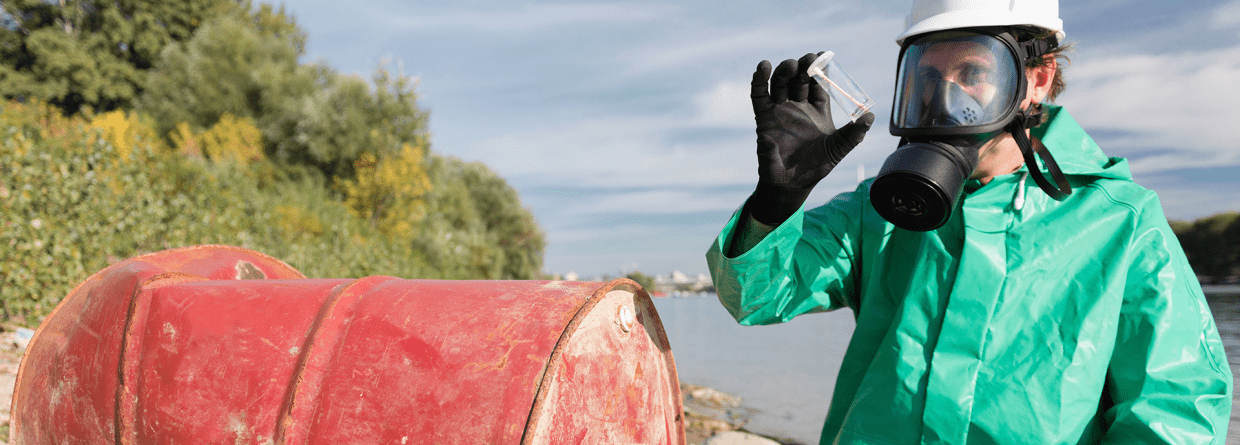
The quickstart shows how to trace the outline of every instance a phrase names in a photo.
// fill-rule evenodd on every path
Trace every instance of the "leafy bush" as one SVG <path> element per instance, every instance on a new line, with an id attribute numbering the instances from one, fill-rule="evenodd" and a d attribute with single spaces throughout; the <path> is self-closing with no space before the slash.
<path id="1" fill-rule="evenodd" d="M 218 199 L 208 195 L 194 195 L 190 188 L 202 186 L 200 171 L 175 164 L 175 160 L 160 155 L 158 148 L 134 143 L 126 154 L 107 140 L 104 132 L 80 118 L 63 118 L 56 110 L 38 102 L 30 105 L 7 104 L 0 113 L 0 197 L 4 205 L 0 217 L 0 243 L 10 248 L 0 250 L 0 268 L 6 271 L 0 294 L 4 316 L 33 320 L 48 311 L 72 286 L 108 263 L 144 251 L 152 251 L 206 237 L 202 224 L 220 227 L 237 226 L 238 216 L 235 211 L 215 212 L 201 215 L 206 221 L 197 221 L 205 200 Z"/>
<path id="2" fill-rule="evenodd" d="M 31 326 L 48 313 L 72 287 L 108 264 L 143 253 L 196 244 L 228 244 L 254 249 L 283 260 L 311 277 L 347 278 L 374 275 L 442 279 L 527 279 L 540 277 L 543 234 L 512 188 L 482 164 L 431 155 L 425 164 L 423 152 L 408 146 L 401 156 L 379 160 L 354 182 L 345 182 L 345 198 L 335 193 L 317 169 L 279 168 L 266 159 L 212 155 L 219 162 L 184 155 L 185 147 L 165 147 L 145 118 L 126 114 L 101 115 L 90 121 L 82 117 L 64 117 L 54 107 L 34 102 L 0 104 L 0 271 L 0 311 L 5 318 Z M 253 141 L 243 137 L 219 136 L 220 153 L 246 153 Z M 399 204 L 377 213 L 361 196 L 393 195 Z M 224 121 L 204 133 L 245 134 L 254 127 Z"/>
<path id="3" fill-rule="evenodd" d="M 302 270 L 321 276 L 343 277 L 374 273 L 394 273 L 416 276 L 425 272 L 420 261 L 408 249 L 392 249 L 383 236 L 355 219 L 320 183 L 307 187 L 303 179 L 261 189 L 254 168 L 234 163 L 214 164 L 188 159 L 155 144 L 133 143 L 127 155 L 107 139 L 108 131 L 93 126 L 82 117 L 66 118 L 47 105 L 37 104 L 5 104 L 0 111 L 0 250 L 0 309 L 5 317 L 32 324 L 48 312 L 73 286 L 109 263 L 143 253 L 192 244 L 221 243 L 253 248 L 286 259 L 292 264 L 322 262 Z M 279 220 L 281 206 L 303 213 L 292 226 Z M 318 219 L 322 227 L 307 227 L 308 222 Z M 341 255 L 349 261 L 334 261 Z M 370 256 L 385 257 L 371 262 Z"/>
<path id="4" fill-rule="evenodd" d="M 1240 212 L 1225 212 L 1190 222 L 1170 221 L 1171 226 L 1178 238 L 1195 273 L 1210 282 L 1223 282 L 1235 279 L 1240 272 Z"/>
<path id="5" fill-rule="evenodd" d="M 264 159 L 262 135 L 255 126 L 252 119 L 247 117 L 239 119 L 225 112 L 220 118 L 210 129 L 198 135 L 203 151 L 211 161 L 222 162 L 248 163 Z"/>

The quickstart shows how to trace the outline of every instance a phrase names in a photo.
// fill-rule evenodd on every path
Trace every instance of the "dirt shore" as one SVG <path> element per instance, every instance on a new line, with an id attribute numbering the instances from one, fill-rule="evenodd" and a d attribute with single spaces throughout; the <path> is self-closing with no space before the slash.
<path id="1" fill-rule="evenodd" d="M 0 332 L 0 443 L 8 443 L 11 402 L 19 364 L 26 343 L 18 340 L 12 331 Z"/>

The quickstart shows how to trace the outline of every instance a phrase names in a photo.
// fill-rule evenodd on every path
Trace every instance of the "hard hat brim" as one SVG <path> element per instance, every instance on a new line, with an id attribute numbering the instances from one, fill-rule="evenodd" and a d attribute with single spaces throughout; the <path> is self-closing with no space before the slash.
<path id="1" fill-rule="evenodd" d="M 1012 13 L 973 9 L 966 9 L 940 13 L 922 20 L 910 26 L 896 38 L 896 43 L 902 46 L 905 39 L 912 36 L 926 33 L 954 29 L 987 26 L 1033 26 L 1056 32 L 1057 39 L 1062 42 L 1065 36 L 1062 19 L 1055 17 L 1039 17 L 1015 21 Z"/>

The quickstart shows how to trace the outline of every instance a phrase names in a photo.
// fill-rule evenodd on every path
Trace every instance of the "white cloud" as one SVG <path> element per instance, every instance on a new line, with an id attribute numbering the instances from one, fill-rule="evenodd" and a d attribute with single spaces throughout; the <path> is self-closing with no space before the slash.
<path id="1" fill-rule="evenodd" d="M 506 176 L 537 176 L 549 181 L 585 186 L 622 187 L 637 185 L 652 186 L 698 185 L 723 183 L 753 170 L 748 138 L 735 144 L 725 143 L 707 150 L 690 146 L 668 146 L 662 139 L 667 132 L 681 128 L 692 128 L 693 117 L 652 116 L 644 117 L 586 119 L 554 128 L 538 129 L 525 133 L 511 134 L 481 141 L 469 153 L 468 158 L 483 159 Z"/>
<path id="2" fill-rule="evenodd" d="M 407 4 L 400 2 L 387 4 L 372 10 L 372 18 L 379 19 L 382 27 L 409 31 L 460 32 L 550 32 L 557 28 L 568 26 L 579 27 L 586 25 L 638 23 L 653 21 L 675 14 L 680 8 L 671 5 L 633 2 L 571 3 L 506 2 L 490 2 L 472 7 L 463 7 L 459 4 L 449 3 L 432 6 L 422 3 Z"/>
<path id="3" fill-rule="evenodd" d="M 652 227 L 660 227 L 669 228 L 676 227 L 684 229 L 695 227 L 702 229 L 716 230 L 722 226 L 731 212 L 727 212 L 719 220 L 705 219 L 684 220 L 675 225 L 666 223 L 658 224 L 652 221 L 626 215 L 627 209 L 613 209 L 612 211 L 601 213 L 605 222 L 590 224 L 579 224 L 569 227 L 560 227 L 550 234 L 548 239 L 556 243 L 589 245 L 600 242 L 613 243 L 623 243 L 626 239 L 631 242 L 621 247 L 627 248 L 646 243 L 655 238 L 662 239 L 675 236 L 674 233 L 662 232 L 652 233 Z M 710 239 L 709 235 L 697 239 Z"/>
<path id="4" fill-rule="evenodd" d="M 1210 16 L 1210 26 L 1215 29 L 1229 29 L 1240 28 L 1240 0 L 1234 0 L 1215 9 Z"/>
<path id="5" fill-rule="evenodd" d="M 809 51 L 834 50 L 847 61 L 850 72 L 863 66 L 882 67 L 880 71 L 889 71 L 899 48 L 892 41 L 901 28 L 903 17 L 872 16 L 845 23 L 829 20 L 815 20 L 811 17 L 791 17 L 772 24 L 753 23 L 739 28 L 713 29 L 707 32 L 695 30 L 692 34 L 676 34 L 643 42 L 634 42 L 618 55 L 624 62 L 623 76 L 635 77 L 662 72 L 674 72 L 695 67 L 709 67 L 712 71 L 721 68 L 720 62 L 732 63 L 739 57 L 753 58 L 744 62 L 743 71 L 750 73 L 760 60 L 767 59 L 775 62 L 787 58 L 795 58 Z"/>
<path id="6" fill-rule="evenodd" d="M 740 204 L 730 197 L 722 197 L 717 194 L 706 195 L 689 190 L 668 188 L 666 189 L 616 193 L 594 200 L 588 204 L 565 211 L 570 214 L 601 214 L 618 211 L 668 215 L 714 211 L 727 212 Z"/>
<path id="7" fill-rule="evenodd" d="M 749 99 L 750 89 L 749 83 L 718 82 L 714 87 L 695 96 L 694 101 L 697 107 L 697 116 L 696 120 L 698 125 L 707 126 L 750 128 L 754 126 L 753 115 L 753 109 Z"/>
<path id="8" fill-rule="evenodd" d="M 1109 141 L 1108 151 L 1171 151 L 1164 154 L 1139 159 L 1131 165 L 1136 172 L 1153 172 L 1184 168 L 1240 165 L 1240 151 L 1234 149 L 1236 108 L 1240 101 L 1240 48 L 1232 48 L 1154 55 L 1132 54 L 1110 56 L 1095 52 L 1078 55 L 1067 74 L 1068 89 L 1060 101 L 1086 127 L 1122 130 L 1129 135 Z"/>

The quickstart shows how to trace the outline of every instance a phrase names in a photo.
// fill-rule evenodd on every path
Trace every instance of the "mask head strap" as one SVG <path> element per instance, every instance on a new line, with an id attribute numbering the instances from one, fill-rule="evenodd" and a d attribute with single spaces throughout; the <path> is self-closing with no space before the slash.
<path id="1" fill-rule="evenodd" d="M 1047 54 L 1058 46 L 1058 42 L 1056 37 L 1053 35 L 1046 38 L 1037 38 L 1019 42 L 1017 44 L 1021 53 L 1020 56 L 1026 62 Z"/>
<path id="2" fill-rule="evenodd" d="M 1037 126 L 1041 123 L 1042 111 L 1040 106 L 1034 105 L 1028 110 L 1021 110 L 1009 125 L 1007 131 L 1011 133 L 1015 141 L 1019 146 L 1030 174 L 1041 189 L 1049 196 L 1057 201 L 1061 201 L 1072 193 L 1072 189 L 1065 176 L 1048 150 L 1044 148 L 1035 148 L 1031 141 L 1026 134 L 1026 130 Z M 1043 161 L 1056 184 L 1052 185 L 1042 173 L 1034 156 L 1035 152 Z"/>

